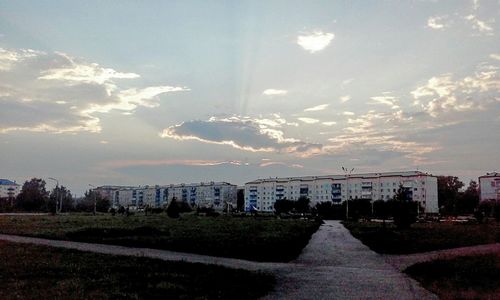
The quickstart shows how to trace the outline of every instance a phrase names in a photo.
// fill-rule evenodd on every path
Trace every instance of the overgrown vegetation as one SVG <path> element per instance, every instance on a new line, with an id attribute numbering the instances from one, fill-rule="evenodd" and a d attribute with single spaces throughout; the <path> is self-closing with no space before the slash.
<path id="1" fill-rule="evenodd" d="M 497 299 L 500 294 L 500 253 L 495 254 L 459 257 L 447 260 L 436 260 L 429 262 L 421 263 L 411 266 L 404 271 L 420 282 L 426 288 L 437 294 L 440 299 Z"/>
<path id="2" fill-rule="evenodd" d="M 167 262 L 155 259 L 107 255 L 41 246 L 11 243 L 0 241 L 0 281 L 0 299 L 35 299 L 39 298 L 50 299 L 155 299 L 159 298 L 176 299 L 257 299 L 271 290 L 275 281 L 272 275 L 261 273 L 230 269 L 222 267 L 180 262 Z"/>
<path id="3" fill-rule="evenodd" d="M 99 215 L 95 216 L 74 214 L 72 215 L 46 216 L 0 216 L 0 231 L 3 233 L 96 243 L 114 244 L 137 247 L 145 247 L 197 253 L 216 256 L 232 257 L 260 261 L 289 261 L 298 256 L 320 224 L 316 221 L 291 219 L 283 220 L 272 218 L 241 218 L 221 216 L 216 218 L 191 215 L 183 215 L 177 219 L 170 218 L 164 214 L 146 215 L 115 215 Z"/>
<path id="4" fill-rule="evenodd" d="M 353 236 L 359 239 L 366 245 L 376 252 L 388 254 L 405 254 L 422 252 L 468 246 L 500 242 L 500 224 L 495 222 L 484 224 L 460 224 L 438 223 L 419 223 L 415 224 L 410 228 L 401 229 L 392 224 L 384 225 L 380 223 L 372 223 L 368 222 L 362 223 L 346 222 L 344 225 L 349 229 Z"/>

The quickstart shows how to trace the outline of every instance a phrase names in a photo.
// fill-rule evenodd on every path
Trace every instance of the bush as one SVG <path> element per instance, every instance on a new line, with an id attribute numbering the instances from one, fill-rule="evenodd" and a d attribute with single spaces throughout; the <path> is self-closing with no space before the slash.
<path id="1" fill-rule="evenodd" d="M 388 203 L 392 209 L 392 215 L 395 223 L 398 228 L 409 228 L 412 224 L 416 222 L 417 216 L 417 207 L 418 203 L 409 201 L 403 201 L 393 200 Z"/>
<path id="2" fill-rule="evenodd" d="M 180 214 L 180 208 L 178 204 L 176 199 L 172 199 L 166 210 L 167 214 L 170 218 L 179 218 Z"/>
<path id="3" fill-rule="evenodd" d="M 283 200 L 277 200 L 274 205 L 275 213 L 278 214 L 284 213 L 288 213 L 293 210 L 294 206 L 294 201 L 285 199 L 281 199 Z"/>

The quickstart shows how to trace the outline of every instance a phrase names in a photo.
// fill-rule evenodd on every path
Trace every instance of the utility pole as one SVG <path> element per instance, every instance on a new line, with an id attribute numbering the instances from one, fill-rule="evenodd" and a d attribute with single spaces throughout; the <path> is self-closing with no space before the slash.
<path id="1" fill-rule="evenodd" d="M 347 193 L 346 206 L 346 221 L 348 221 L 349 213 L 349 203 L 350 191 L 349 182 L 349 178 L 351 174 L 354 170 L 354 168 L 352 168 L 349 172 L 347 168 L 344 168 L 342 165 L 342 170 L 343 170 L 346 176 Z"/>
<path id="2" fill-rule="evenodd" d="M 56 182 L 56 186 L 57 192 L 56 199 L 55 214 L 59 213 L 58 212 L 58 208 L 60 205 L 61 209 L 59 210 L 62 210 L 62 203 L 61 204 L 58 202 L 62 202 L 60 195 L 59 182 L 58 180 L 52 177 L 47 178 Z"/>

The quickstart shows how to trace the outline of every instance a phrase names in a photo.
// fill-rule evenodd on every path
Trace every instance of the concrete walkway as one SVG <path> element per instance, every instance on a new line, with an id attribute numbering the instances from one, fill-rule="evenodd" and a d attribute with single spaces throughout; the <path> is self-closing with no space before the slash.
<path id="1" fill-rule="evenodd" d="M 396 268 L 402 271 L 408 267 L 416 263 L 425 262 L 438 259 L 450 259 L 461 256 L 474 255 L 482 255 L 487 254 L 500 253 L 500 243 L 496 243 L 494 244 L 490 244 L 464 247 L 442 250 L 419 253 L 406 255 L 384 255 L 385 260 Z"/>
<path id="2" fill-rule="evenodd" d="M 254 271 L 259 270 L 273 273 L 277 279 L 275 290 L 263 299 L 418 299 L 437 299 L 437 297 L 421 287 L 417 282 L 408 277 L 386 262 L 382 256 L 375 253 L 352 236 L 339 221 L 326 221 L 314 235 L 297 260 L 287 263 L 262 263 L 237 259 L 216 257 L 194 254 L 143 248 L 132 248 L 120 246 L 53 240 L 0 234 L 0 240 L 23 243 L 28 243 L 108 254 L 148 257 L 171 261 L 181 261 L 219 265 L 232 268 L 240 268 Z"/>
<path id="3" fill-rule="evenodd" d="M 293 261 L 288 268 L 275 270 L 277 278 L 277 285 L 274 292 L 264 298 L 266 299 L 415 299 L 439 299 L 435 295 L 422 288 L 417 282 L 397 270 L 385 261 L 381 255 L 375 253 L 352 236 L 346 228 L 338 221 L 326 221 L 313 236 L 297 260 Z"/>

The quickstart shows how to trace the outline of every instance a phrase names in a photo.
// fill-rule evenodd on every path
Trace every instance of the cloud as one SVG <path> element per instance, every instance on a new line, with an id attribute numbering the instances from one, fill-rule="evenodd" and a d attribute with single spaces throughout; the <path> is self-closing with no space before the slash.
<path id="1" fill-rule="evenodd" d="M 433 117 L 436 117 L 442 114 L 452 112 L 459 112 L 484 109 L 486 105 L 500 101 L 498 94 L 500 91 L 500 79 L 498 75 L 498 67 L 481 65 L 473 75 L 458 79 L 454 79 L 451 73 L 441 75 L 430 78 L 425 85 L 420 86 L 411 92 L 415 100 L 414 105 L 419 106 L 427 113 Z"/>
<path id="2" fill-rule="evenodd" d="M 311 33 L 307 33 L 303 35 L 299 35 L 296 42 L 300 46 L 305 50 L 311 53 L 315 53 L 320 51 L 326 48 L 331 42 L 335 38 L 333 33 L 324 32 L 319 30 Z"/>
<path id="3" fill-rule="evenodd" d="M 489 57 L 495 60 L 500 60 L 500 54 L 490 54 L 490 56 Z"/>
<path id="4" fill-rule="evenodd" d="M 130 114 L 138 107 L 154 107 L 159 105 L 159 95 L 172 92 L 185 91 L 190 90 L 184 87 L 162 86 L 155 86 L 140 88 L 122 88 L 117 80 L 130 80 L 140 76 L 136 74 L 116 71 L 110 68 L 105 68 L 96 63 L 90 63 L 61 52 L 47 53 L 29 49 L 8 50 L 0 49 L 0 101 L 2 105 L 0 112 L 0 133 L 15 131 L 51 132 L 56 133 L 74 133 L 82 131 L 97 132 L 101 130 L 100 118 L 102 114 L 115 110 Z"/>
<path id="5" fill-rule="evenodd" d="M 230 165 L 235 165 L 239 166 L 244 164 L 240 161 L 236 160 L 224 161 L 226 160 L 203 160 L 195 159 L 197 160 L 187 159 L 148 159 L 140 159 L 138 160 L 119 160 L 107 161 L 101 164 L 102 166 L 112 168 L 122 168 L 140 166 L 168 166 L 172 165 L 193 166 L 207 166 Z"/>
<path id="6" fill-rule="evenodd" d="M 429 17 L 427 21 L 427 26 L 432 29 L 438 30 L 442 30 L 450 26 L 449 22 L 447 20 L 448 17 L 446 15 L 444 16 L 437 16 Z"/>
<path id="7" fill-rule="evenodd" d="M 477 31 L 483 34 L 489 35 L 493 35 L 493 29 L 489 24 L 484 21 L 478 19 L 475 15 L 471 14 L 463 18 L 472 24 L 472 28 Z"/>
<path id="8" fill-rule="evenodd" d="M 221 118 L 213 117 L 206 121 L 198 120 L 189 121 L 176 125 L 164 129 L 160 136 L 164 138 L 170 138 L 178 140 L 196 140 L 202 142 L 216 144 L 229 145 L 237 149 L 254 152 L 266 152 L 289 153 L 299 156 L 309 156 L 320 152 L 323 145 L 305 142 L 297 139 L 285 137 L 281 127 L 284 123 L 282 121 L 278 121 L 274 124 L 256 118 L 233 116 L 228 118 Z"/>
<path id="9" fill-rule="evenodd" d="M 337 124 L 337 122 L 333 121 L 328 121 L 326 122 L 322 122 L 323 125 L 328 126 L 332 126 Z"/>
<path id="10" fill-rule="evenodd" d="M 262 94 L 268 96 L 282 96 L 287 94 L 288 92 L 286 90 L 274 89 L 265 89 Z"/>
<path id="11" fill-rule="evenodd" d="M 298 120 L 304 123 L 309 124 L 314 124 L 320 122 L 318 121 L 320 120 L 311 118 L 303 117 L 299 117 Z"/>
<path id="12" fill-rule="evenodd" d="M 340 102 L 343 103 L 344 103 L 351 100 L 351 96 L 349 95 L 345 95 L 340 97 Z"/>
<path id="13" fill-rule="evenodd" d="M 355 113 L 350 111 L 344 111 L 342 114 L 346 116 L 351 116 L 355 115 Z"/>
<path id="14" fill-rule="evenodd" d="M 415 162 L 421 163 L 426 161 L 425 155 L 440 148 L 438 145 L 418 142 L 406 139 L 409 134 L 415 130 L 416 125 L 420 124 L 414 118 L 400 110 L 396 112 L 377 112 L 372 110 L 353 118 L 348 118 L 348 125 L 342 129 L 343 133 L 329 139 L 329 143 L 323 146 L 323 153 L 331 155 L 342 155 L 351 156 L 355 154 L 361 157 L 377 157 L 378 159 L 385 155 L 402 155 Z"/>
<path id="15" fill-rule="evenodd" d="M 391 95 L 391 92 L 384 92 L 382 96 L 369 97 L 373 101 L 368 103 L 371 104 L 380 104 L 389 106 L 392 109 L 399 109 L 398 101 L 396 97 Z"/>
<path id="16" fill-rule="evenodd" d="M 319 105 L 312 107 L 304 109 L 305 112 L 316 111 L 320 111 L 325 109 L 330 105 L 328 104 L 323 104 Z"/>

